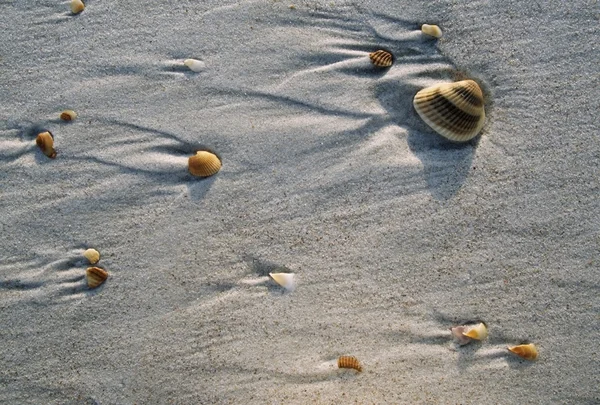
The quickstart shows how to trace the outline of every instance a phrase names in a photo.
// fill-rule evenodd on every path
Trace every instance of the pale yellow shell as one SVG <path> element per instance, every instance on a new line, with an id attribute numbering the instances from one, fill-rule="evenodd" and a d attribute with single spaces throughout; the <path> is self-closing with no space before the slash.
<path id="1" fill-rule="evenodd" d="M 488 336 L 488 331 L 486 326 L 484 323 L 480 323 L 475 325 L 467 326 L 467 328 L 463 333 L 463 335 L 469 338 L 477 340 L 483 340 L 487 338 Z"/>
<path id="2" fill-rule="evenodd" d="M 393 56 L 390 52 L 383 50 L 379 50 L 369 54 L 371 61 L 375 66 L 380 67 L 388 67 L 392 66 L 394 60 Z"/>
<path id="3" fill-rule="evenodd" d="M 432 36 L 436 38 L 440 38 L 442 35 L 442 30 L 436 25 L 423 24 L 421 28 L 422 32 L 425 34 Z"/>
<path id="4" fill-rule="evenodd" d="M 42 151 L 45 155 L 51 158 L 56 158 L 56 152 L 53 146 L 53 142 L 54 142 L 52 134 L 48 131 L 39 134 L 36 138 L 36 144 Z"/>
<path id="5" fill-rule="evenodd" d="M 191 59 L 188 59 L 184 60 L 184 65 L 188 67 L 191 70 L 195 72 L 200 72 L 204 70 L 206 66 L 204 62 L 199 60 Z"/>
<path id="6" fill-rule="evenodd" d="M 532 343 L 528 343 L 530 344 L 526 344 L 514 346 L 508 346 L 508 350 L 517 355 L 525 359 L 530 361 L 535 360 L 538 356 L 538 352 L 536 346 Z"/>
<path id="7" fill-rule="evenodd" d="M 289 291 L 293 291 L 296 286 L 296 279 L 294 273 L 269 273 L 269 276 L 279 285 Z"/>
<path id="8" fill-rule="evenodd" d="M 64 121 L 71 121 L 76 119 L 77 118 L 77 114 L 75 111 L 71 110 L 65 110 L 60 114 L 60 118 Z"/>
<path id="9" fill-rule="evenodd" d="M 102 284 L 108 278 L 108 274 L 105 270 L 98 267 L 89 267 L 86 271 L 86 276 L 88 287 L 92 289 L 96 288 Z"/>
<path id="10" fill-rule="evenodd" d="M 479 134 L 485 122 L 485 115 L 483 94 L 478 84 L 471 79 L 457 82 L 441 84 L 423 89 L 416 94 L 413 101 L 414 108 L 422 119 L 439 134 L 452 141 L 463 142 L 470 140 Z"/>
<path id="11" fill-rule="evenodd" d="M 88 260 L 90 264 L 96 264 L 100 259 L 100 253 L 96 250 L 91 248 L 84 251 L 83 256 Z"/>
<path id="12" fill-rule="evenodd" d="M 195 156 L 190 157 L 188 160 L 188 168 L 190 173 L 195 176 L 202 177 L 207 177 L 211 176 L 215 174 L 220 170 L 221 166 L 221 162 L 219 158 L 214 154 L 206 151 L 198 151 Z"/>
<path id="13" fill-rule="evenodd" d="M 83 11 L 85 8 L 84 2 L 81 0 L 71 0 L 70 7 L 73 14 L 77 14 Z"/>
<path id="14" fill-rule="evenodd" d="M 338 359 L 338 368 L 347 368 L 354 369 L 359 372 L 362 372 L 362 367 L 359 361 L 356 357 L 352 356 L 340 356 Z"/>

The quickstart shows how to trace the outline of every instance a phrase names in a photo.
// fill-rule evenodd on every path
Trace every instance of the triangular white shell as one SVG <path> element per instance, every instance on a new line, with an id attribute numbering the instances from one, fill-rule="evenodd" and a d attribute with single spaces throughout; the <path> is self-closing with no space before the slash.
<path id="1" fill-rule="evenodd" d="M 185 65 L 191 70 L 195 72 L 200 72 L 205 69 L 205 63 L 201 61 L 193 59 L 187 59 L 185 60 L 184 61 L 184 65 Z"/>
<path id="2" fill-rule="evenodd" d="M 269 276 L 278 284 L 282 287 L 291 292 L 295 289 L 296 285 L 295 273 L 269 273 Z"/>

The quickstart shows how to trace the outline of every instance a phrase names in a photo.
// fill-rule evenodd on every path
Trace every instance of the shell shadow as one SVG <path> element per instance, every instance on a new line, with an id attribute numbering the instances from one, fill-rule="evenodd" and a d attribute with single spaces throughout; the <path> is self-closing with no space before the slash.
<path id="1" fill-rule="evenodd" d="M 265 285 L 270 293 L 275 294 L 282 295 L 286 293 L 285 289 L 277 284 L 270 278 L 269 273 L 279 272 L 286 273 L 290 273 L 293 271 L 285 266 L 269 261 L 263 260 L 251 254 L 244 254 L 241 259 L 245 262 L 249 269 L 249 273 L 256 274 L 261 277 L 269 277 L 268 280 L 261 284 Z"/>

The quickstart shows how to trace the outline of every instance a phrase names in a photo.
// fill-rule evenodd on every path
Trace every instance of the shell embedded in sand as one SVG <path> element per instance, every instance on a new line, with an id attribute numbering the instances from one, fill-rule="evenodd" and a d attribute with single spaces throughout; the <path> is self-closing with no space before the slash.
<path id="1" fill-rule="evenodd" d="M 359 372 L 362 372 L 362 367 L 359 361 L 356 357 L 352 356 L 340 356 L 338 359 L 338 368 L 347 368 L 354 369 Z"/>
<path id="2" fill-rule="evenodd" d="M 453 337 L 456 339 L 457 343 L 461 346 L 465 345 L 471 342 L 473 340 L 472 339 L 464 335 L 464 332 L 468 331 L 468 326 L 458 326 L 450 329 Z"/>
<path id="3" fill-rule="evenodd" d="M 83 256 L 88 260 L 90 264 L 96 264 L 100 259 L 100 253 L 96 250 L 91 248 L 84 251 Z"/>
<path id="4" fill-rule="evenodd" d="M 51 132 L 47 131 L 39 134 L 36 138 L 36 144 L 42 151 L 45 155 L 51 158 L 56 158 L 56 152 L 53 146 L 54 141 Z"/>
<path id="5" fill-rule="evenodd" d="M 538 352 L 536 346 L 532 343 L 528 343 L 530 344 L 526 344 L 514 346 L 508 346 L 508 350 L 517 355 L 525 359 L 530 361 L 535 360 L 538 356 Z"/>
<path id="6" fill-rule="evenodd" d="M 60 115 L 60 119 L 62 119 L 64 121 L 71 121 L 76 119 L 77 118 L 77 114 L 75 111 L 71 110 L 64 110 Z"/>
<path id="7" fill-rule="evenodd" d="M 487 338 L 488 334 L 487 326 L 483 323 L 479 323 L 479 324 L 468 326 L 466 326 L 466 329 L 463 333 L 463 335 L 471 339 L 479 340 L 483 340 Z"/>
<path id="8" fill-rule="evenodd" d="M 191 70 L 195 72 L 199 72 L 203 70 L 204 70 L 205 66 L 206 66 L 204 62 L 198 60 L 192 59 L 188 59 L 184 60 L 184 65 L 188 67 Z"/>
<path id="9" fill-rule="evenodd" d="M 383 50 L 379 50 L 368 54 L 373 64 L 378 67 L 388 67 L 392 66 L 394 60 L 393 56 L 390 52 Z"/>
<path id="10" fill-rule="evenodd" d="M 108 278 L 108 274 L 105 270 L 98 267 L 89 267 L 86 271 L 86 276 L 88 287 L 92 289 L 96 288 L 102 284 Z"/>
<path id="11" fill-rule="evenodd" d="M 77 14 L 81 12 L 85 9 L 85 6 L 82 0 L 71 0 L 70 6 L 73 14 Z"/>
<path id="12" fill-rule="evenodd" d="M 294 273 L 269 273 L 269 276 L 278 284 L 282 287 L 289 291 L 293 291 L 296 286 L 296 279 Z"/>
<path id="13" fill-rule="evenodd" d="M 423 24 L 421 28 L 422 32 L 425 34 L 432 36 L 436 38 L 440 38 L 442 35 L 442 30 L 436 25 Z"/>
<path id="14" fill-rule="evenodd" d="M 190 173 L 195 176 L 202 177 L 207 177 L 211 176 L 215 174 L 220 170 L 221 166 L 221 162 L 219 158 L 214 154 L 206 151 L 198 151 L 195 156 L 190 157 L 188 160 L 188 168 Z"/>
<path id="15" fill-rule="evenodd" d="M 465 80 L 460 82 L 440 84 L 423 89 L 416 94 L 413 101 L 414 108 L 422 119 L 439 134 L 452 141 L 464 142 L 476 137 L 483 127 L 485 120 L 484 102 L 482 92 L 478 84 L 472 80 Z"/>

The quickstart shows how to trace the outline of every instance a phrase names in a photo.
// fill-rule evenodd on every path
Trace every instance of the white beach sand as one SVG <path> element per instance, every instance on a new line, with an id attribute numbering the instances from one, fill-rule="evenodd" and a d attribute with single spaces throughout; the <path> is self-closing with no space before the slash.
<path id="1" fill-rule="evenodd" d="M 192 2 L 89 0 L 83 13 L 71 16 L 68 1 L 5 1 L 0 3 L 0 384 L 0 402 L 10 404 L 371 404 L 600 404 L 600 212 L 599 43 L 600 7 L 597 1 L 404 1 L 212 1 Z M 487 92 L 487 122 L 481 137 L 464 145 L 449 144 L 422 122 L 412 107 L 412 97 L 422 87 L 463 77 L 475 78 Z M 219 154 L 224 165 L 217 175 L 202 181 L 187 174 L 187 158 L 202 147 Z M 99 250 L 110 279 L 95 291 L 86 288 L 84 250 L 90 246 Z M 449 327 L 480 320 L 489 326 L 489 339 L 458 348 L 451 340 Z M 506 345 L 534 341 L 540 352 L 538 361 L 527 362 L 507 353 Z M 268 279 L 268 272 L 284 270 L 297 273 L 298 289 L 288 294 Z M 382 47 L 393 52 L 397 62 L 388 70 L 375 70 L 367 54 Z M 34 144 L 40 130 L 52 131 L 58 156 L 49 160 Z M 339 355 L 354 355 L 363 363 L 363 373 L 336 369 Z M 444 32 L 440 40 L 422 36 L 421 23 L 437 23 Z M 194 73 L 182 64 L 189 57 L 205 62 L 205 70 Z M 59 122 L 59 113 L 68 107 L 80 115 L 71 123 Z"/>

